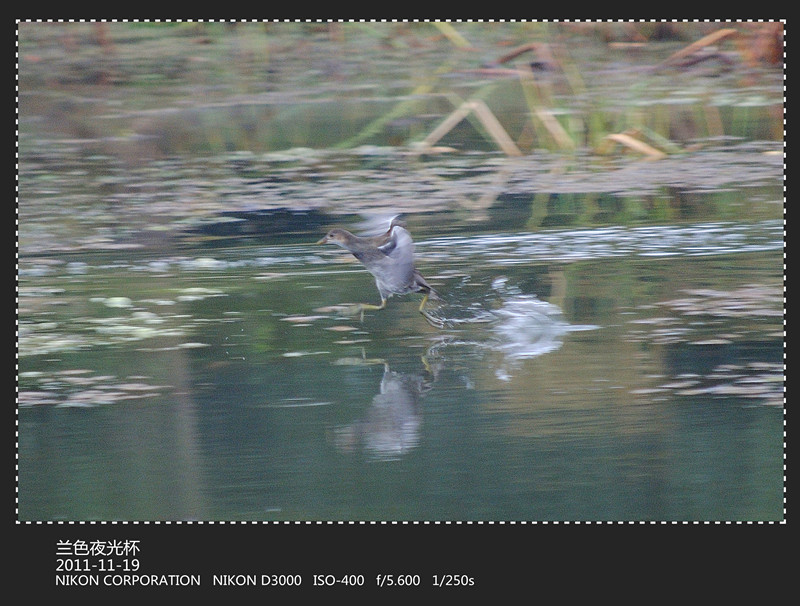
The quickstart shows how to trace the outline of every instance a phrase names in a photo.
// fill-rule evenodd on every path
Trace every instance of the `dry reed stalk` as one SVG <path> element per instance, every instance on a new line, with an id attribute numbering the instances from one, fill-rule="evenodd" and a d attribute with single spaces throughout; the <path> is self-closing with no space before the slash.
<path id="1" fill-rule="evenodd" d="M 433 86 L 431 83 L 424 83 L 417 86 L 414 90 L 409 93 L 408 98 L 400 102 L 388 112 L 372 121 L 354 136 L 336 145 L 337 148 L 347 148 L 352 147 L 380 131 L 391 121 L 410 112 L 418 102 L 418 97 L 428 93 L 432 90 Z"/>
<path id="2" fill-rule="evenodd" d="M 554 116 L 551 111 L 536 107 L 534 110 L 536 116 L 545 127 L 561 149 L 574 149 L 574 142 L 572 139 Z"/>
<path id="3" fill-rule="evenodd" d="M 476 100 L 471 102 L 472 110 L 476 115 L 500 148 L 509 156 L 518 156 L 522 155 L 520 151 L 508 135 L 505 130 L 483 101 Z"/>
<path id="4" fill-rule="evenodd" d="M 604 140 L 615 142 L 623 145 L 646 155 L 652 159 L 659 159 L 665 157 L 665 153 L 630 135 L 625 133 L 607 134 Z"/>
<path id="5" fill-rule="evenodd" d="M 421 142 L 419 151 L 424 152 L 438 141 L 471 113 L 475 115 L 493 140 L 503 152 L 510 156 L 518 156 L 522 154 L 491 111 L 482 100 L 474 100 L 465 102 L 457 108 Z"/>
<path id="6" fill-rule="evenodd" d="M 460 107 L 455 110 L 421 142 L 421 147 L 425 148 L 433 145 L 453 128 L 468 115 L 471 110 L 468 106 L 468 102 L 464 102 Z"/>
<path id="7" fill-rule="evenodd" d="M 433 22 L 433 24 L 447 39 L 460 48 L 469 48 L 472 46 L 450 23 L 444 22 Z"/>
<path id="8" fill-rule="evenodd" d="M 725 38 L 738 33 L 736 29 L 728 28 L 723 28 L 705 36 L 684 48 L 677 51 L 671 55 L 660 64 L 659 67 L 669 66 L 678 62 L 693 54 L 700 49 L 712 45 Z"/>
<path id="9" fill-rule="evenodd" d="M 499 65 L 507 63 L 525 53 L 531 51 L 535 54 L 535 58 L 526 66 L 529 70 L 533 64 L 543 69 L 548 70 L 562 69 L 551 50 L 550 45 L 546 43 L 532 42 L 517 47 L 503 55 L 493 63 Z"/>
<path id="10" fill-rule="evenodd" d="M 559 148 L 564 149 L 574 149 L 575 145 L 573 140 L 554 116 L 552 110 L 542 107 L 542 97 L 537 86 L 531 68 L 520 72 L 520 80 L 528 107 L 534 117 L 542 124 Z"/>

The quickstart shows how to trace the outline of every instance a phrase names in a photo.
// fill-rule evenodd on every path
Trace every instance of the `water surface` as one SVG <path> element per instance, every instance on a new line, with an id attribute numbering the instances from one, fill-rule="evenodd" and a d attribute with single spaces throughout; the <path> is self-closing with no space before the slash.
<path id="1" fill-rule="evenodd" d="M 172 258 L 130 255 L 126 261 L 59 261 L 20 266 L 20 515 L 28 519 L 779 519 L 782 506 L 782 223 L 767 221 L 747 225 L 718 223 L 642 229 L 563 230 L 423 240 L 418 243 L 419 266 L 444 295 L 430 310 L 446 322 L 441 331 L 425 323 L 412 296 L 391 299 L 388 308 L 359 317 L 342 316 L 340 304 L 375 300 L 371 277 L 343 254 L 311 245 L 239 246 Z"/>

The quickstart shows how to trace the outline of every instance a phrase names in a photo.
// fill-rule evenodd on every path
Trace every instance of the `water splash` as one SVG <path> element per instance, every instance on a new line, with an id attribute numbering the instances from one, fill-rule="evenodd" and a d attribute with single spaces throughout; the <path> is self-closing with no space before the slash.
<path id="1" fill-rule="evenodd" d="M 485 297 L 481 303 L 463 304 L 459 310 L 456 306 L 448 305 L 436 312 L 449 312 L 455 309 L 462 317 L 440 317 L 445 327 L 451 330 L 444 333 L 429 351 L 430 355 L 440 355 L 446 347 L 469 347 L 479 352 L 501 354 L 495 365 L 495 374 L 499 380 L 509 381 L 523 360 L 537 357 L 559 349 L 566 334 L 577 330 L 592 330 L 599 327 L 590 325 L 573 325 L 567 322 L 558 306 L 540 299 L 534 295 L 522 293 L 518 287 L 509 285 L 506 276 L 493 279 L 492 286 L 493 296 Z"/>

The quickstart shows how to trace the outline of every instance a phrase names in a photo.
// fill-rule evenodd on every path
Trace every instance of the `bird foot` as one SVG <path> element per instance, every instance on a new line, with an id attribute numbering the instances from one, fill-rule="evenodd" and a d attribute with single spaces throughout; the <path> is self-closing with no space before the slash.
<path id="1" fill-rule="evenodd" d="M 377 305 L 364 303 L 352 304 L 351 303 L 345 304 L 340 304 L 337 308 L 345 315 L 354 317 L 355 316 L 360 315 L 360 320 L 363 322 L 365 310 L 380 310 L 385 308 L 385 300 L 382 305 Z"/>
<path id="2" fill-rule="evenodd" d="M 425 310 L 420 309 L 420 313 L 425 319 L 432 327 L 440 329 L 444 328 L 445 324 L 444 320 L 436 317 L 431 314 Z"/>
<path id="3" fill-rule="evenodd" d="M 430 293 L 426 293 L 419 307 L 419 311 L 430 325 L 441 330 L 445 324 L 444 320 L 441 319 L 434 316 L 424 309 L 425 305 L 429 298 Z"/>

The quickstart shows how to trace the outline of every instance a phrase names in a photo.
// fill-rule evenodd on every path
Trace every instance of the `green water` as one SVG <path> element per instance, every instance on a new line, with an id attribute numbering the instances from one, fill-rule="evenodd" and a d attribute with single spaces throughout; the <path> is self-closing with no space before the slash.
<path id="1" fill-rule="evenodd" d="M 781 223 L 770 221 L 748 225 L 718 223 L 716 239 L 705 224 L 678 239 L 675 250 L 652 254 L 625 228 L 604 236 L 591 230 L 473 236 L 473 250 L 451 251 L 460 241 L 438 239 L 418 242 L 419 265 L 446 299 L 430 309 L 453 324 L 439 331 L 417 314 L 414 297 L 394 298 L 386 309 L 355 318 L 338 315 L 336 304 L 376 299 L 370 276 L 339 254 L 310 245 L 246 246 L 216 249 L 213 257 L 133 258 L 102 265 L 49 263 L 45 275 L 21 276 L 20 352 L 20 518 L 38 519 L 779 519 L 782 514 L 782 353 Z M 607 254 L 560 262 L 585 239 L 605 243 Z M 670 228 L 653 228 L 651 236 L 668 241 Z"/>

